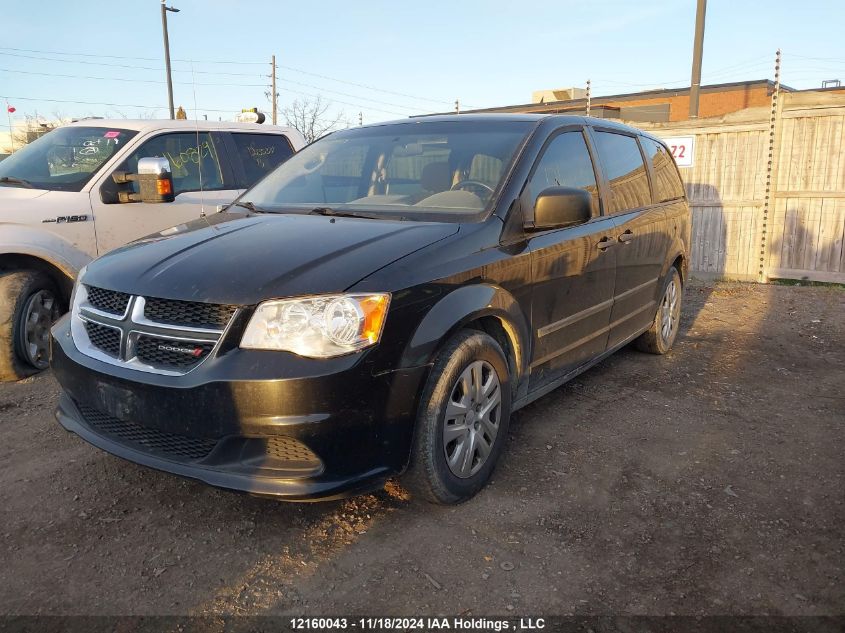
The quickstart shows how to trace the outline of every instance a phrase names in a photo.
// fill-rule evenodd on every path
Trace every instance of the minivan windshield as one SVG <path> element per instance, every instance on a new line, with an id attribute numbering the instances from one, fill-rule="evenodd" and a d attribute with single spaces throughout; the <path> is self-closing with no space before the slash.
<path id="1" fill-rule="evenodd" d="M 101 167 L 138 132 L 131 130 L 101 127 L 68 126 L 55 129 L 18 150 L 0 163 L 0 186 L 11 186 L 60 191 L 79 191 Z"/>
<path id="2" fill-rule="evenodd" d="M 315 142 L 292 157 L 243 195 L 242 202 L 248 202 L 261 211 L 307 210 L 324 213 L 397 216 L 414 219 L 462 219 L 480 214 L 488 210 L 521 143 L 534 125 L 532 121 L 428 121 L 420 120 L 336 132 Z"/>

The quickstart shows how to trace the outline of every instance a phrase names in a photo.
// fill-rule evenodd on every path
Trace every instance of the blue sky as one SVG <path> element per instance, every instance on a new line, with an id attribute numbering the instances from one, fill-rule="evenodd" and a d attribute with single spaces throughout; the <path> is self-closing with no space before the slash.
<path id="1" fill-rule="evenodd" d="M 532 90 L 584 85 L 590 78 L 596 95 L 689 85 L 695 0 L 507 1 L 345 2 L 292 2 L 212 0 L 171 0 L 182 12 L 170 15 L 171 54 L 174 59 L 175 103 L 210 119 L 231 119 L 242 107 L 270 108 L 266 97 L 271 53 L 277 55 L 280 105 L 319 94 L 354 123 L 361 111 L 365 122 L 451 109 L 456 98 L 467 108 L 530 102 Z M 43 115 L 167 116 L 159 6 L 158 0 L 124 0 L 120 2 L 5 0 L 0 38 L 0 96 L 17 108 L 16 116 Z M 841 30 L 845 20 L 844 0 L 763 1 L 743 0 L 708 0 L 702 82 L 715 83 L 772 77 L 775 49 L 783 49 L 783 82 L 799 89 L 820 86 L 822 79 L 845 78 L 845 44 Z"/>

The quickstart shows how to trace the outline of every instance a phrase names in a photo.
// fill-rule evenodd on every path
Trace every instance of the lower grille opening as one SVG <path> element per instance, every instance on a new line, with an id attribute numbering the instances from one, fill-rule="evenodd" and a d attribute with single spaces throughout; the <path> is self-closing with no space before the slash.
<path id="1" fill-rule="evenodd" d="M 196 461 L 207 457 L 216 446 L 218 440 L 184 436 L 146 427 L 136 423 L 122 420 L 85 405 L 78 405 L 79 410 L 87 424 L 104 434 L 116 439 L 137 449 L 176 459 Z"/>
<path id="2" fill-rule="evenodd" d="M 118 358 L 120 350 L 121 334 L 120 330 L 93 322 L 85 321 L 85 326 L 86 332 L 92 345 L 110 356 Z"/>
<path id="3" fill-rule="evenodd" d="M 135 349 L 135 355 L 140 361 L 156 367 L 167 368 L 188 369 L 196 365 L 210 353 L 214 346 L 213 342 L 198 343 L 158 338 L 150 336 L 143 335 L 138 338 Z"/>
<path id="4" fill-rule="evenodd" d="M 292 437 L 282 436 L 268 438 L 266 446 L 266 453 L 269 458 L 283 462 L 286 467 L 294 469 L 315 469 L 321 467 L 321 460 L 307 446 Z"/>

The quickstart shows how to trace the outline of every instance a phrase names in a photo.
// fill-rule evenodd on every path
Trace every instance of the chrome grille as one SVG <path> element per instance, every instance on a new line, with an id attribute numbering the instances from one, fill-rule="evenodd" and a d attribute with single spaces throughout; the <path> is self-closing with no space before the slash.
<path id="1" fill-rule="evenodd" d="M 124 314 L 128 305 L 131 295 L 126 293 L 99 288 L 90 286 L 86 286 L 88 297 L 88 302 L 93 308 L 118 315 Z"/>
<path id="2" fill-rule="evenodd" d="M 120 419 L 88 406 L 78 405 L 79 411 L 89 425 L 104 434 L 131 446 L 137 449 L 173 458 L 195 461 L 205 458 L 216 446 L 218 440 L 203 438 L 198 438 L 174 434 Z"/>
<path id="3" fill-rule="evenodd" d="M 121 343 L 121 330 L 112 327 L 89 321 L 85 321 L 85 328 L 92 345 L 101 350 L 110 356 L 117 358 L 119 356 Z"/>
<path id="4" fill-rule="evenodd" d="M 72 310 L 71 328 L 75 344 L 85 354 L 101 361 L 148 372 L 175 375 L 187 373 L 210 357 L 237 310 L 237 306 L 136 296 L 82 284 L 77 289 Z"/>
<path id="5" fill-rule="evenodd" d="M 144 310 L 145 317 L 153 321 L 170 324 L 185 325 L 196 327 L 223 328 L 229 322 L 238 306 L 155 298 L 147 298 Z"/>
<path id="6" fill-rule="evenodd" d="M 196 365 L 209 354 L 214 347 L 214 343 L 182 343 L 172 340 L 140 335 L 135 345 L 135 355 L 143 362 L 158 367 L 169 367 L 190 368 Z"/>

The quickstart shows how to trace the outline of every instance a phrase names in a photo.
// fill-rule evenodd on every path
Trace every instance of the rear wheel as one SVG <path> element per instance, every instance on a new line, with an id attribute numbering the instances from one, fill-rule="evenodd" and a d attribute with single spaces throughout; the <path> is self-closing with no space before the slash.
<path id="1" fill-rule="evenodd" d="M 52 324 L 62 313 L 60 296 L 56 285 L 48 275 L 39 271 L 17 271 L 0 275 L 0 380 L 7 381 L 17 380 L 49 367 L 49 334 Z"/>
<path id="2" fill-rule="evenodd" d="M 403 482 L 412 492 L 434 503 L 449 504 L 462 502 L 476 494 L 489 480 L 506 439 L 511 409 L 511 387 L 507 361 L 499 343 L 483 332 L 465 330 L 456 335 L 439 355 L 425 389 L 416 426 L 411 462 Z"/>
<path id="3" fill-rule="evenodd" d="M 670 350 L 678 334 L 683 290 L 680 275 L 677 269 L 673 266 L 667 275 L 662 296 L 653 322 L 650 328 L 636 340 L 636 345 L 639 350 L 656 354 L 665 354 Z"/>

